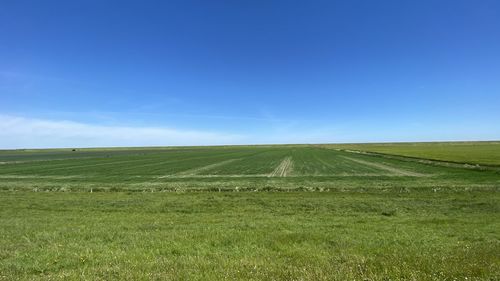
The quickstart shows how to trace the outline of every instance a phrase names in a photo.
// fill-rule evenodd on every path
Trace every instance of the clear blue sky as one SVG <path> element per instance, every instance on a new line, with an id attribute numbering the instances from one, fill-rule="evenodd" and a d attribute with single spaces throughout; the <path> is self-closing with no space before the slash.
<path id="1" fill-rule="evenodd" d="M 59 1 L 17 1 L 3 1 L 0 5 L 0 148 L 30 147 L 221 144 L 226 143 L 282 143 L 474 140 L 500 139 L 500 1 L 495 0 L 343 1 Z"/>

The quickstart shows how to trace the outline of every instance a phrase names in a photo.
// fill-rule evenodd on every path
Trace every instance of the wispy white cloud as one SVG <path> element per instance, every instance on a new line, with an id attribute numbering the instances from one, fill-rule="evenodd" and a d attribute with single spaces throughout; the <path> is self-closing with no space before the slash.
<path id="1" fill-rule="evenodd" d="M 116 146 L 156 146 L 179 145 L 201 145 L 224 144 L 236 144 L 244 141 L 246 137 L 239 135 L 204 131 L 177 129 L 158 127 L 107 126 L 62 120 L 52 120 L 29 118 L 7 115 L 0 115 L 0 148 L 36 148 L 59 147 L 93 147 Z"/>

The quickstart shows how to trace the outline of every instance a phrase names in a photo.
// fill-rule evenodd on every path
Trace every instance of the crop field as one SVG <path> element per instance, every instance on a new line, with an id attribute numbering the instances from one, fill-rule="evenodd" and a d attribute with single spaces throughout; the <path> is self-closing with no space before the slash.
<path id="1" fill-rule="evenodd" d="M 484 141 L 480 142 L 438 142 L 404 143 L 382 143 L 360 144 L 344 144 L 326 145 L 329 147 L 364 151 L 387 154 L 397 155 L 427 159 L 474 164 L 500 166 L 500 142 L 496 141 Z"/>
<path id="2" fill-rule="evenodd" d="M 403 152 L 419 149 L 396 145 L 373 146 L 300 145 L 90 149 L 0 150 L 0 280 L 315 280 L 500 280 L 500 166 L 500 155 L 488 152 L 497 144 L 477 143 L 483 148 L 473 148 L 474 142 L 465 146 L 438 144 L 431 149 L 425 147 L 418 153 Z M 357 150 L 384 153 L 384 155 L 361 153 Z"/>

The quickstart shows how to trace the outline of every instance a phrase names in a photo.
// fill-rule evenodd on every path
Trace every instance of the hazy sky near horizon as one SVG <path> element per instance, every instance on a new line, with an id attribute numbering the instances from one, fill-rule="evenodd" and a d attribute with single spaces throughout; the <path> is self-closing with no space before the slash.
<path id="1" fill-rule="evenodd" d="M 349 1 L 83 1 L 17 1 L 3 1 L 0 5 L 0 148 L 176 145 L 412 141 L 500 139 L 500 1 L 493 0 Z"/>

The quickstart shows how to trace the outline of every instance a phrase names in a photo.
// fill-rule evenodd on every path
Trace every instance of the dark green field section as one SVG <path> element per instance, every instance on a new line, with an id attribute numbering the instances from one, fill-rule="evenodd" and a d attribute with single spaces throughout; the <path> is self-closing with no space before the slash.
<path id="1" fill-rule="evenodd" d="M 13 162 L 4 161 L 0 168 L 0 175 L 64 176 L 85 177 L 118 176 L 142 176 L 163 178 L 181 176 L 185 177 L 192 176 L 230 176 L 234 177 L 259 176 L 279 176 L 283 177 L 302 176 L 420 176 L 431 175 L 432 171 L 420 164 L 413 164 L 407 167 L 400 167 L 399 163 L 394 163 L 387 160 L 338 151 L 318 148 L 303 147 L 301 148 L 243 148 L 229 149 L 225 148 L 217 149 L 189 149 L 147 151 L 140 153 L 131 150 L 128 154 L 122 152 L 114 154 L 90 152 L 85 158 L 79 153 L 80 158 L 71 158 L 66 155 L 72 153 L 60 154 L 63 158 L 55 159 L 51 158 Z M 282 172 L 275 174 L 276 168 Z"/>
<path id="2" fill-rule="evenodd" d="M 249 146 L 122 149 L 53 150 L 15 151 L 1 151 L 0 156 L 0 189 L 62 190 L 121 190 L 224 190 L 238 188 L 247 190 L 270 189 L 288 190 L 298 188 L 321 190 L 357 186 L 388 187 L 417 185 L 421 186 L 444 185 L 464 186 L 469 183 L 479 184 L 485 182 L 496 185 L 500 179 L 498 170 L 481 170 L 459 165 L 454 167 L 417 162 L 412 159 L 397 159 L 314 146 Z"/>

